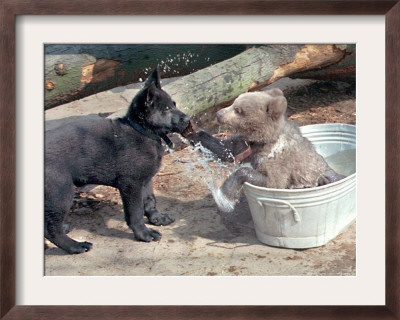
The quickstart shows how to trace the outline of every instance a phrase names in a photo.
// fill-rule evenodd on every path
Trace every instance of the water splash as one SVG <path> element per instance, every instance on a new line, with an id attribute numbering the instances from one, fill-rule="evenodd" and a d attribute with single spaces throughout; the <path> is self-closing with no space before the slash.
<path id="1" fill-rule="evenodd" d="M 222 211 L 227 212 L 232 212 L 234 209 L 236 205 L 237 201 L 232 201 L 225 196 L 222 192 L 220 188 L 216 188 L 218 189 L 212 190 L 212 194 L 215 201 L 217 205 Z"/>
<path id="2" fill-rule="evenodd" d="M 228 213 L 234 213 L 234 209 L 236 205 L 237 201 L 233 201 L 227 198 L 221 191 L 220 187 L 225 179 L 239 167 L 248 166 L 248 164 L 226 163 L 223 162 L 219 159 L 208 149 L 204 147 L 200 142 L 187 149 L 189 155 L 188 159 L 180 159 L 176 153 L 173 154 L 179 162 L 184 163 L 187 174 L 194 182 L 206 186 L 212 195 L 216 203 L 221 210 Z M 181 137 L 179 138 L 188 145 L 189 143 L 185 138 Z M 233 159 L 235 157 L 231 155 Z"/>
<path id="3" fill-rule="evenodd" d="M 188 150 L 189 157 L 185 159 L 180 158 L 178 154 L 171 149 L 169 153 L 175 157 L 177 161 L 185 164 L 185 169 L 188 175 L 196 182 L 204 185 L 212 192 L 216 191 L 228 175 L 229 176 L 234 170 L 233 166 L 223 162 L 215 156 L 213 152 L 203 146 L 200 142 L 194 145 L 190 145 L 189 141 L 185 138 L 179 135 L 177 135 L 185 144 L 189 145 Z M 199 170 L 203 171 L 199 175 Z"/>
<path id="4" fill-rule="evenodd" d="M 225 179 L 228 175 L 232 173 L 232 168 L 224 163 L 219 159 L 208 149 L 204 147 L 201 143 L 198 143 L 192 147 L 194 148 L 189 149 L 191 154 L 195 156 L 196 161 L 192 163 L 187 163 L 187 170 L 195 170 L 196 165 L 200 165 L 204 171 L 204 175 L 202 178 L 204 182 L 210 191 L 213 192 L 219 187 L 218 183 Z M 211 166 L 210 164 L 214 164 Z"/>

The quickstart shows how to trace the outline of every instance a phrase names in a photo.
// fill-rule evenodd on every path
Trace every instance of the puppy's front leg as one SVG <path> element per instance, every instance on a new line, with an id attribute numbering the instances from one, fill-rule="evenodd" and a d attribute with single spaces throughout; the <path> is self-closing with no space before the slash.
<path id="1" fill-rule="evenodd" d="M 233 210 L 240 196 L 243 184 L 246 182 L 259 186 L 265 187 L 267 178 L 264 175 L 250 167 L 241 167 L 229 176 L 224 182 L 221 187 L 213 191 L 213 196 L 218 206 L 222 211 L 229 212 Z"/>
<path id="2" fill-rule="evenodd" d="M 144 210 L 144 214 L 147 216 L 150 223 L 157 226 L 164 225 L 168 225 L 175 221 L 172 217 L 167 214 L 163 214 L 158 211 L 156 207 L 156 199 L 154 195 L 152 181 L 151 179 L 143 188 L 143 196 Z"/>
<path id="3" fill-rule="evenodd" d="M 196 143 L 200 142 L 203 147 L 209 150 L 215 154 L 217 158 L 221 159 L 222 161 L 231 162 L 235 161 L 235 156 L 241 153 L 246 150 L 248 146 L 242 138 L 234 136 L 226 139 L 221 139 L 214 137 L 210 134 L 204 131 L 200 131 L 198 132 L 189 134 L 187 137 L 192 143 Z"/>
<path id="4" fill-rule="evenodd" d="M 143 194 L 142 186 L 135 185 L 129 184 L 124 184 L 118 188 L 120 192 L 123 203 L 124 211 L 125 215 L 125 219 L 128 225 L 133 231 L 136 239 L 142 241 L 149 242 L 153 240 L 156 241 L 161 238 L 161 234 L 157 231 L 146 227 L 143 220 L 144 212 L 144 207 L 142 198 Z"/>

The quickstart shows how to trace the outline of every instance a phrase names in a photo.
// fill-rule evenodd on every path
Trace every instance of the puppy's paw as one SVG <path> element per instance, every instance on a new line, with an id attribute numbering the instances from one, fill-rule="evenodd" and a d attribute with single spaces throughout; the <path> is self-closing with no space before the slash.
<path id="1" fill-rule="evenodd" d="M 163 214 L 156 211 L 157 212 L 149 213 L 148 215 L 148 219 L 151 224 L 158 226 L 164 225 L 168 225 L 174 222 L 176 220 L 167 214 Z"/>
<path id="2" fill-rule="evenodd" d="M 145 228 L 147 229 L 144 229 L 137 231 L 134 232 L 135 237 L 137 240 L 146 242 L 157 241 L 161 238 L 161 233 L 153 229 Z"/>
<path id="3" fill-rule="evenodd" d="M 212 194 L 217 205 L 218 205 L 219 209 L 225 212 L 232 212 L 234 209 L 237 202 L 237 201 L 229 199 L 222 191 L 221 188 L 217 188 L 219 189 L 214 189 L 212 192 Z"/>
<path id="4" fill-rule="evenodd" d="M 86 252 L 90 250 L 93 246 L 93 244 L 85 241 L 86 242 L 76 242 L 68 248 L 65 248 L 66 251 L 71 254 L 77 254 Z"/>

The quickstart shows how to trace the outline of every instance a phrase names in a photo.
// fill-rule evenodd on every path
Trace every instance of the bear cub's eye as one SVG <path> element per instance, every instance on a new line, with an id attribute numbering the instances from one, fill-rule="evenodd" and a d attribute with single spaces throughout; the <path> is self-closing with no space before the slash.
<path id="1" fill-rule="evenodd" d="M 242 115 L 243 113 L 243 112 L 242 108 L 238 107 L 237 106 L 234 110 L 235 114 Z"/>

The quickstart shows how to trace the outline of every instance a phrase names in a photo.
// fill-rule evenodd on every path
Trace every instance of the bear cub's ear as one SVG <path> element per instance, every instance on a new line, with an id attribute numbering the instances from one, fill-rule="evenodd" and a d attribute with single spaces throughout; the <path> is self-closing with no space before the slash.
<path id="1" fill-rule="evenodd" d="M 264 92 L 272 97 L 284 96 L 283 92 L 282 90 L 278 88 L 273 88 L 275 89 L 272 89 L 264 91 Z"/>
<path id="2" fill-rule="evenodd" d="M 287 106 L 287 101 L 285 97 L 281 96 L 277 96 L 270 99 L 267 103 L 267 113 L 271 116 L 272 120 L 276 121 L 276 120 L 280 119 L 282 115 L 286 112 Z"/>

